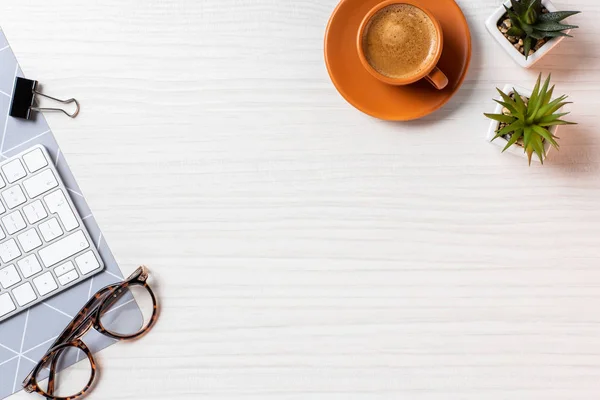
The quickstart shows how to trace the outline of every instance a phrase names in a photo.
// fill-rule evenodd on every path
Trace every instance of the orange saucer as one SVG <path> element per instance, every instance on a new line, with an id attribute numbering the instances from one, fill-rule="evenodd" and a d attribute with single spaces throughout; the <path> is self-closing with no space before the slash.
<path id="1" fill-rule="evenodd" d="M 437 90 L 424 80 L 405 86 L 393 86 L 382 83 L 367 72 L 360 62 L 356 45 L 356 37 L 362 20 L 368 11 L 383 0 L 342 0 L 333 13 L 328 24 L 325 37 L 325 60 L 330 77 L 338 91 L 348 102 L 361 111 L 374 117 L 386 120 L 406 121 L 423 117 L 437 110 L 447 103 L 460 87 L 466 75 L 471 57 L 471 39 L 468 24 L 459 6 L 452 0 L 419 0 L 421 4 L 435 15 L 442 27 L 444 38 L 444 48 L 438 66 L 448 76 L 449 84 L 444 90 Z"/>

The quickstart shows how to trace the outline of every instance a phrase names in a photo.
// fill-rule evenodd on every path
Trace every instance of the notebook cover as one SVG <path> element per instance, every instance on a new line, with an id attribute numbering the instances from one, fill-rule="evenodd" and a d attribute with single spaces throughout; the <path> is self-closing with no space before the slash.
<path id="1" fill-rule="evenodd" d="M 23 120 L 8 116 L 15 79 L 24 76 L 2 30 L 0 30 L 0 133 L 0 162 L 36 144 L 45 145 L 57 169 L 105 264 L 105 271 L 26 311 L 0 323 L 0 400 L 22 389 L 22 381 L 73 317 L 92 295 L 101 288 L 109 284 L 122 280 L 122 274 L 87 204 L 45 119 L 41 113 L 36 113 L 35 120 Z M 92 351 L 96 352 L 116 342 L 93 331 L 86 335 L 84 341 Z M 136 326 L 141 324 L 141 315 L 134 301 L 124 306 L 124 311 L 133 316 L 126 323 Z M 73 353 L 73 358 L 67 363 L 72 364 L 83 357 L 83 353 Z"/>

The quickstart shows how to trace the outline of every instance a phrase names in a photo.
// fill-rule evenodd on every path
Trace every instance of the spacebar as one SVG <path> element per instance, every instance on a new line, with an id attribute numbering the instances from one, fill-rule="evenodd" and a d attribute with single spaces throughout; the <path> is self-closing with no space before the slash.
<path id="1" fill-rule="evenodd" d="M 89 244 L 83 232 L 80 230 L 40 250 L 38 253 L 44 265 L 48 268 L 65 259 L 89 247 Z"/>

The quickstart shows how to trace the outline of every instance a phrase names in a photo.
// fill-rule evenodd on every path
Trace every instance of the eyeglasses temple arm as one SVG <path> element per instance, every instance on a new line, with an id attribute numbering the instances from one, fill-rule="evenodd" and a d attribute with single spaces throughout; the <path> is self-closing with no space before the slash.
<path id="1" fill-rule="evenodd" d="M 81 328 L 85 326 L 85 322 L 90 318 L 97 309 L 101 303 L 101 299 L 95 298 L 89 301 L 86 305 L 71 322 L 65 329 L 57 338 L 55 342 L 48 348 L 50 349 L 63 343 L 72 341 L 80 332 Z"/>

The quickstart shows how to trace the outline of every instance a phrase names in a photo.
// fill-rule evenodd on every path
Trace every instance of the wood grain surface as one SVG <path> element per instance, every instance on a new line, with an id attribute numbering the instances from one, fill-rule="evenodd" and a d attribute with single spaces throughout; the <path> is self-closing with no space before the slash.
<path id="1" fill-rule="evenodd" d="M 49 114 L 48 120 L 125 274 L 142 262 L 148 265 L 162 303 L 162 315 L 152 334 L 135 343 L 120 343 L 97 355 L 101 377 L 90 399 L 272 399 L 549 400 L 596 399 L 600 390 L 600 163 L 599 111 L 600 105 L 600 4 L 595 0 L 556 0 L 557 7 L 584 11 L 570 20 L 582 27 L 532 70 L 520 69 L 486 33 L 484 22 L 501 0 L 459 0 L 473 35 L 473 60 L 464 86 L 444 109 L 417 122 L 384 123 L 357 112 L 334 90 L 323 62 L 323 35 L 336 0 L 135 0 L 74 1 L 4 0 L 0 22 L 27 76 L 40 80 L 49 94 L 80 99 L 83 111 L 76 120 Z M 531 87 L 539 71 L 552 72 L 558 92 L 571 95 L 574 126 L 561 130 L 561 151 L 552 153 L 546 165 L 527 167 L 525 159 L 502 153 L 484 140 L 488 122 L 482 114 L 493 109 L 494 88 L 510 82 Z M 10 400 L 34 398 L 21 392 Z"/>

